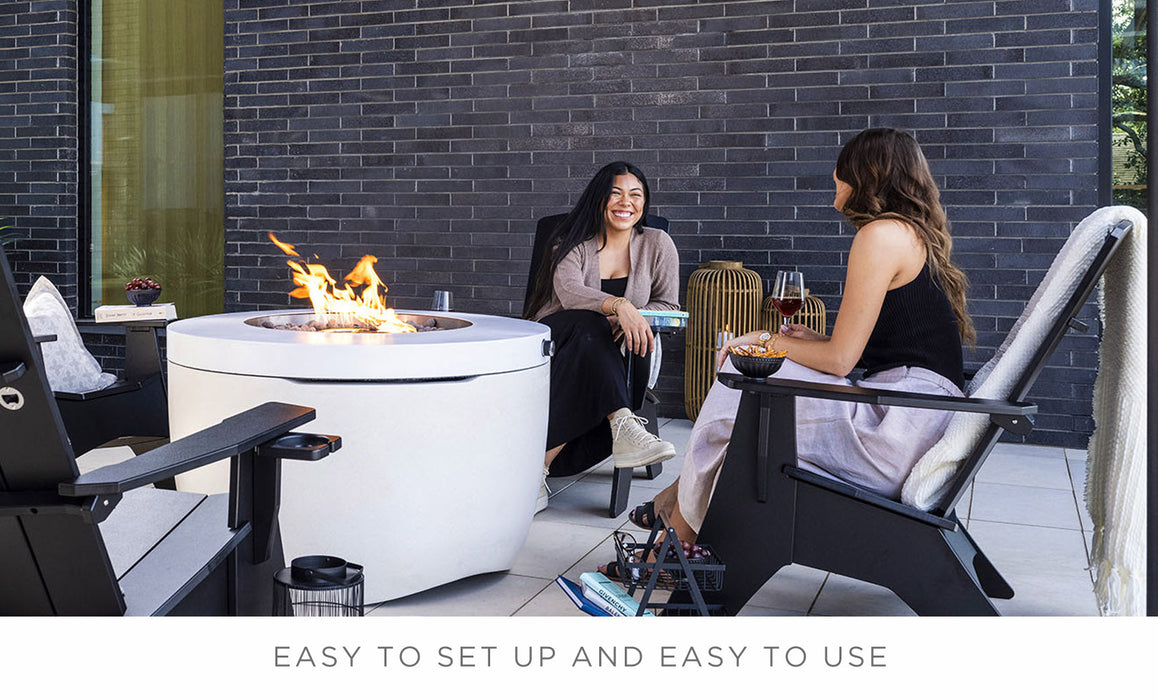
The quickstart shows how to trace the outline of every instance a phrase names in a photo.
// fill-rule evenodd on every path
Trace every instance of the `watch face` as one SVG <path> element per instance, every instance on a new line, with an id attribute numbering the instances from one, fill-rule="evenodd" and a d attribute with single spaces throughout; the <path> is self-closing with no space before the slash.
<path id="1" fill-rule="evenodd" d="M 767 332 L 763 332 L 759 337 L 759 339 L 762 343 L 766 342 L 771 339 L 771 334 Z"/>

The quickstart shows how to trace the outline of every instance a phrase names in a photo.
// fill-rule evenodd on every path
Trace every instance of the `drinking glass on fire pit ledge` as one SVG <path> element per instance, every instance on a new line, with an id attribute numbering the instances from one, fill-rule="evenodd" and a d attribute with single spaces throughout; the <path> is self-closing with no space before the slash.
<path id="1" fill-rule="evenodd" d="M 433 294 L 432 304 L 430 308 L 434 311 L 448 312 L 453 310 L 452 292 L 445 290 L 436 290 Z"/>

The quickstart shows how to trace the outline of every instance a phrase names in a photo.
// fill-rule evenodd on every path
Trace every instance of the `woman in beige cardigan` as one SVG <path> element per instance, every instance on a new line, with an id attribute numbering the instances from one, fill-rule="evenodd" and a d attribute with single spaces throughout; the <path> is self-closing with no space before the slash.
<path id="1" fill-rule="evenodd" d="M 555 350 L 551 365 L 550 407 L 544 475 L 561 476 L 579 473 L 612 454 L 616 468 L 632 468 L 670 459 L 676 453 L 673 445 L 650 434 L 628 404 L 627 380 L 620 340 L 625 350 L 643 356 L 654 350 L 655 337 L 639 309 L 678 310 L 678 253 L 667 232 L 642 226 L 649 204 L 649 189 L 643 172 L 627 162 L 614 162 L 602 168 L 589 183 L 572 211 L 563 219 L 549 243 L 527 303 L 528 317 L 551 327 Z M 540 494 L 540 509 L 546 505 L 546 490 Z"/>

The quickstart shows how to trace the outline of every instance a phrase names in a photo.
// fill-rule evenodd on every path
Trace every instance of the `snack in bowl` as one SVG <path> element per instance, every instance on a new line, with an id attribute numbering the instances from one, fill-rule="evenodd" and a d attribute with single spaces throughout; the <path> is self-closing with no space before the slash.
<path id="1" fill-rule="evenodd" d="M 729 352 L 733 366 L 737 371 L 746 376 L 756 378 L 764 378 L 776 372 L 782 364 L 786 355 L 786 351 L 770 349 L 762 345 L 744 345 L 731 348 Z"/>
<path id="2" fill-rule="evenodd" d="M 160 283 L 148 277 L 144 278 L 134 278 L 124 285 L 126 296 L 130 302 L 137 306 L 148 306 L 158 299 L 161 293 L 162 288 Z"/>

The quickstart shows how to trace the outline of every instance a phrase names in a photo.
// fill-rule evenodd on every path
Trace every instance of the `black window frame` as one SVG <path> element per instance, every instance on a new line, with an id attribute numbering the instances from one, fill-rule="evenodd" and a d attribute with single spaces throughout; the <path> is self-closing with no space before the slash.
<path id="1" fill-rule="evenodd" d="M 77 47 L 77 158 L 77 290 L 78 317 L 89 318 L 93 311 L 92 242 L 91 153 L 92 123 L 91 115 L 92 27 L 91 4 L 85 3 L 78 18 Z"/>
<path id="2" fill-rule="evenodd" d="M 1113 52 L 1113 0 L 1100 0 L 1098 13 L 1099 17 L 1098 55 L 1099 90 L 1098 119 L 1099 128 L 1098 151 L 1098 206 L 1110 206 L 1113 201 L 1113 160 L 1112 149 L 1113 129 L 1112 102 L 1113 72 L 1112 68 Z"/>

